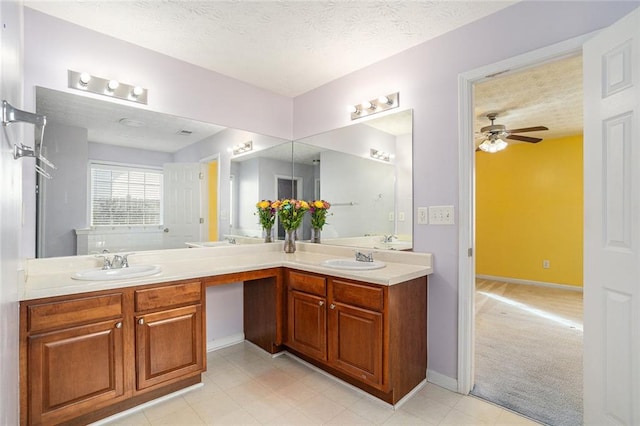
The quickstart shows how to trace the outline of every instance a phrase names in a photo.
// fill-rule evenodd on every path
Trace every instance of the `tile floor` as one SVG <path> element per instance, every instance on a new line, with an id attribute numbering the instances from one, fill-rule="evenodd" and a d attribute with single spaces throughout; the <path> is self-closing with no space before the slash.
<path id="1" fill-rule="evenodd" d="M 344 384 L 326 376 L 285 355 L 274 358 L 248 343 L 241 343 L 208 354 L 208 371 L 203 374 L 203 387 L 172 398 L 126 416 L 108 421 L 107 425 L 205 425 L 209 424 L 230 425 L 487 425 L 536 425 L 536 423 L 476 398 L 451 392 L 429 383 L 398 409 L 394 411 L 391 407 Z"/>

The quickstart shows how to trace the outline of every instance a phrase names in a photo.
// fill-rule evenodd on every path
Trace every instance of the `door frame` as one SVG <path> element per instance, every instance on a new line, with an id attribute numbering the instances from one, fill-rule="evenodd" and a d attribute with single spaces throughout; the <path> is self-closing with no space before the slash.
<path id="1" fill-rule="evenodd" d="M 473 85 L 484 80 L 491 75 L 516 71 L 535 66 L 581 52 L 583 43 L 597 33 L 592 32 L 549 46 L 535 50 L 460 74 L 458 80 L 459 130 L 458 147 L 459 185 L 458 189 L 459 221 L 458 248 L 458 359 L 457 380 L 457 392 L 467 394 L 472 390 L 474 383 L 474 338 L 475 265 L 475 159 L 473 119 L 473 108 L 474 104 Z"/>

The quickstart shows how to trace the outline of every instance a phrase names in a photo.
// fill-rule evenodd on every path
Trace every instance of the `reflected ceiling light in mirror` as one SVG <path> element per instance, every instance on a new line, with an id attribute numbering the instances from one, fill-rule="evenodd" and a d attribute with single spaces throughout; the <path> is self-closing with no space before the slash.
<path id="1" fill-rule="evenodd" d="M 495 153 L 505 149 L 509 145 L 505 141 L 496 135 L 491 135 L 481 143 L 478 148 L 485 152 L 491 153 Z"/>
<path id="2" fill-rule="evenodd" d="M 144 88 L 119 82 L 116 80 L 97 77 L 85 72 L 79 72 L 68 70 L 68 87 L 74 89 L 82 90 L 83 91 L 117 98 L 143 104 L 147 104 L 147 99 L 148 91 Z"/>
<path id="3" fill-rule="evenodd" d="M 240 144 L 235 145 L 232 149 L 232 151 L 233 155 L 237 155 L 245 153 L 253 150 L 253 146 L 252 141 L 248 141 Z"/>
<path id="4" fill-rule="evenodd" d="M 393 155 L 384 151 L 379 150 L 371 148 L 370 150 L 370 154 L 371 158 L 378 160 L 389 162 L 393 156 Z"/>
<path id="5" fill-rule="evenodd" d="M 349 106 L 349 111 L 351 115 L 351 120 L 353 120 L 384 111 L 399 107 L 399 92 L 398 92 L 384 96 L 381 96 L 377 98 L 354 105 Z"/>
<path id="6" fill-rule="evenodd" d="M 119 120 L 119 123 L 124 126 L 136 128 L 140 128 L 145 126 L 146 124 L 142 121 L 134 119 L 127 118 L 123 118 Z"/>

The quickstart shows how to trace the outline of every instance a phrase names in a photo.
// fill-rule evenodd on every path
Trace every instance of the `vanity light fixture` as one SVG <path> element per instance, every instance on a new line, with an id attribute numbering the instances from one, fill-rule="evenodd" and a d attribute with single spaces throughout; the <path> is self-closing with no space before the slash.
<path id="1" fill-rule="evenodd" d="M 353 120 L 384 111 L 399 107 L 399 92 L 398 92 L 384 96 L 381 96 L 375 99 L 363 102 L 359 104 L 349 106 L 349 110 L 352 121 Z"/>
<path id="2" fill-rule="evenodd" d="M 245 153 L 253 150 L 253 146 L 252 141 L 248 141 L 243 143 L 235 145 L 232 149 L 232 151 L 233 155 L 237 155 Z"/>
<path id="3" fill-rule="evenodd" d="M 147 99 L 148 91 L 144 87 L 125 84 L 113 79 L 107 79 L 93 76 L 88 73 L 68 70 L 68 87 L 92 93 L 130 101 L 147 105 Z"/>
<path id="4" fill-rule="evenodd" d="M 372 158 L 383 161 L 388 162 L 394 157 L 389 153 L 375 149 L 371 148 L 370 150 L 370 154 L 371 158 Z"/>

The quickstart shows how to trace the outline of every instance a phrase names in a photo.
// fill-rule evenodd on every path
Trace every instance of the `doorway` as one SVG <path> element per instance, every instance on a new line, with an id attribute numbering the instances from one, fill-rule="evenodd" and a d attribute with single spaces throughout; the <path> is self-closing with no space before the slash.
<path id="1" fill-rule="evenodd" d="M 475 182 L 475 147 L 468 141 L 473 141 L 476 128 L 474 121 L 475 115 L 473 93 L 473 85 L 484 80 L 489 76 L 505 73 L 509 70 L 517 70 L 552 61 L 581 52 L 582 45 L 588 37 L 582 36 L 559 44 L 535 51 L 475 70 L 460 76 L 459 81 L 461 127 L 460 128 L 460 185 L 459 192 L 460 196 L 459 273 L 460 284 L 459 313 L 458 392 L 468 394 L 474 386 L 474 368 L 475 298 L 476 246 L 475 209 L 476 205 Z"/>

